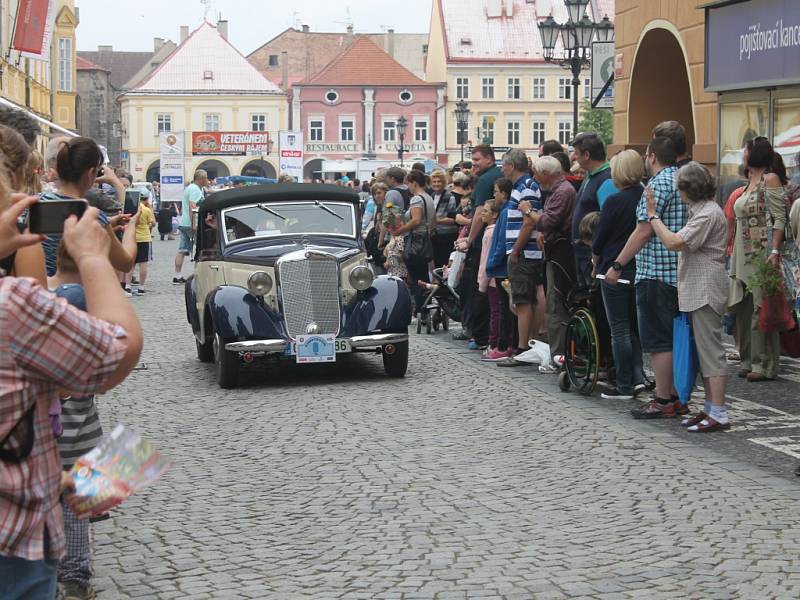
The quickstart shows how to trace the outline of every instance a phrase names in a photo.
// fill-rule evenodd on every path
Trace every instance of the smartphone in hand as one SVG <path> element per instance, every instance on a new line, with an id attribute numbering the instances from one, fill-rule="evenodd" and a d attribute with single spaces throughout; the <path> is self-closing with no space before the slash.
<path id="1" fill-rule="evenodd" d="M 125 197 L 124 206 L 123 210 L 124 214 L 133 215 L 138 211 L 141 195 L 140 191 L 128 189 L 125 193 Z"/>
<path id="2" fill-rule="evenodd" d="M 34 204 L 29 208 L 28 226 L 31 233 L 48 235 L 63 234 L 64 223 L 71 215 L 75 215 L 78 219 L 82 217 L 88 205 L 85 200 L 79 199 L 75 200 L 55 200 L 41 201 Z"/>

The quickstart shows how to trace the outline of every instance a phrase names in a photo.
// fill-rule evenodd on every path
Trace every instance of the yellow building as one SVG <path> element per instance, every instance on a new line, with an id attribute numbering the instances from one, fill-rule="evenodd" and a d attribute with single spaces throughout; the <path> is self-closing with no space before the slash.
<path id="1" fill-rule="evenodd" d="M 210 176 L 249 175 L 276 177 L 278 170 L 277 144 L 278 132 L 288 126 L 288 107 L 285 94 L 273 83 L 256 70 L 227 40 L 227 22 L 221 20 L 217 27 L 207 22 L 190 34 L 182 27 L 180 45 L 143 81 L 120 96 L 122 127 L 122 151 L 130 157 L 122 164 L 129 169 L 136 179 L 158 180 L 160 169 L 160 133 L 165 132 L 185 132 L 184 176 L 189 178 L 198 167 L 207 170 Z M 237 139 L 270 137 L 275 149 L 261 145 L 257 154 L 243 141 L 241 151 L 225 148 L 219 139 L 227 134 L 238 135 Z M 244 133 L 265 135 L 247 137 Z"/>
<path id="2" fill-rule="evenodd" d="M 56 0 L 53 5 L 54 15 L 54 25 L 49 47 L 43 60 L 23 56 L 11 47 L 19 0 L 11 0 L 0 4 L 0 96 L 9 102 L 65 129 L 75 130 L 75 93 L 76 79 L 75 56 L 75 32 L 78 20 L 73 0 Z M 43 128 L 46 133 L 49 127 L 43 122 Z"/>
<path id="3" fill-rule="evenodd" d="M 538 23 L 552 13 L 557 20 L 566 21 L 566 10 L 562 3 L 549 0 L 434 0 L 429 38 L 426 77 L 428 81 L 445 81 L 447 85 L 446 97 L 437 114 L 439 155 L 450 163 L 460 160 L 461 152 L 454 110 L 457 102 L 462 99 L 468 103 L 470 115 L 466 136 L 468 145 L 487 141 L 497 147 L 519 148 L 534 153 L 543 141 L 554 138 L 567 145 L 573 134 L 573 93 L 571 72 L 544 60 Z M 598 21 L 606 15 L 613 19 L 613 0 L 599 0 L 590 3 L 589 16 Z M 589 99 L 592 90 L 588 70 L 582 77 L 579 102 Z"/>

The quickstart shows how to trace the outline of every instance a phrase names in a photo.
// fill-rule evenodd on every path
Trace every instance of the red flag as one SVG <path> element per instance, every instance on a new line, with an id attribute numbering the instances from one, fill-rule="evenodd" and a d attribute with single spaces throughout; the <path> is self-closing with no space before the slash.
<path id="1" fill-rule="evenodd" d="M 20 0 L 16 20 L 12 44 L 12 48 L 21 51 L 41 55 L 47 50 L 43 48 L 49 4 L 49 0 Z"/>

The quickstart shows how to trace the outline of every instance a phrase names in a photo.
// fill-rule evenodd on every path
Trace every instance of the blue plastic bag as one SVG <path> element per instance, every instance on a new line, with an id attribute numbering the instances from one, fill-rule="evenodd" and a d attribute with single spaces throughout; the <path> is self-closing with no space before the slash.
<path id="1" fill-rule="evenodd" d="M 673 371 L 674 385 L 681 401 L 684 405 L 688 404 L 699 370 L 699 363 L 695 341 L 688 313 L 681 312 L 673 321 Z"/>

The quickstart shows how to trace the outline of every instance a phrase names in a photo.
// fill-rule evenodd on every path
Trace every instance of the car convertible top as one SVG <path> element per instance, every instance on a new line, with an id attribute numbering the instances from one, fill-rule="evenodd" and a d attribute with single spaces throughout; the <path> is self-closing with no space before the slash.
<path id="1" fill-rule="evenodd" d="M 351 189 L 333 185 L 286 183 L 288 184 L 256 185 L 220 191 L 212 194 L 200 204 L 199 210 L 202 214 L 233 207 L 257 203 L 304 201 L 312 202 L 316 200 L 324 202 L 348 202 L 358 206 L 360 201 L 357 193 Z"/>

